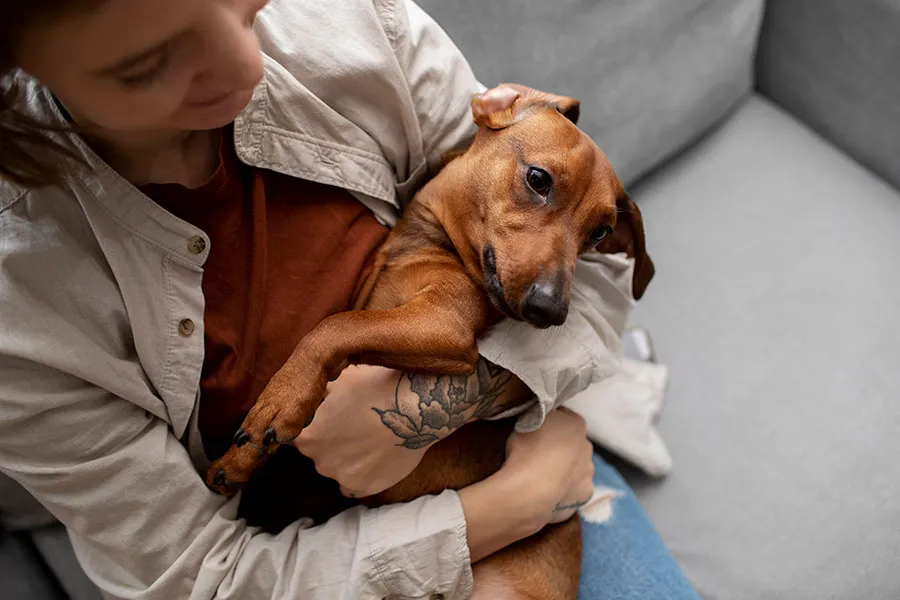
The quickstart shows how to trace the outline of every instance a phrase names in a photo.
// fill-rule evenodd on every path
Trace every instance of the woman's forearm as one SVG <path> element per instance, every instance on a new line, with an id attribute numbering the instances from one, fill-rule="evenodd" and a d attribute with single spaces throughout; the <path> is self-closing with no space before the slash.
<path id="1" fill-rule="evenodd" d="M 394 404 L 386 409 L 375 408 L 384 426 L 389 428 L 400 440 L 400 445 L 410 449 L 424 448 L 445 437 L 466 423 L 496 415 L 526 402 L 533 397 L 532 392 L 516 376 L 481 357 L 473 373 L 465 375 L 439 376 L 408 373 L 402 375 L 398 384 Z"/>
<path id="2" fill-rule="evenodd" d="M 534 394 L 517 376 L 482 357 L 479 361 L 479 365 L 483 364 L 489 374 L 487 378 L 481 377 L 479 381 L 479 387 L 482 398 L 486 395 L 491 398 L 490 402 L 478 416 L 478 418 L 485 418 L 500 414 L 525 403 L 534 398 Z"/>
<path id="3" fill-rule="evenodd" d="M 535 503 L 524 501 L 523 493 L 528 493 L 514 479 L 502 472 L 482 481 L 462 489 L 458 493 L 462 504 L 467 526 L 467 540 L 472 563 L 476 562 L 500 550 L 505 547 L 537 532 L 541 525 L 537 515 L 531 514 Z"/>

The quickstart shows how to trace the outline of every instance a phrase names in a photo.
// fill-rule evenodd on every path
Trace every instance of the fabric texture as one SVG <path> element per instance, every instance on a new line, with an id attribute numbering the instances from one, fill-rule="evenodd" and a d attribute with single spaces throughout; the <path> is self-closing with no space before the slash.
<path id="1" fill-rule="evenodd" d="M 603 502 L 602 506 L 589 504 L 581 509 L 582 521 L 582 563 L 578 599 L 583 600 L 613 599 L 618 600 L 700 600 L 655 530 L 638 500 L 617 471 L 598 455 L 594 455 L 595 503 Z"/>
<path id="2" fill-rule="evenodd" d="M 672 471 L 673 463 L 670 453 L 655 425 L 662 408 L 668 381 L 668 366 L 659 364 L 650 364 L 625 358 L 622 362 L 620 371 L 602 382 L 597 386 L 574 396 L 564 405 L 585 418 L 588 437 L 624 458 L 651 476 L 660 477 L 667 475 Z M 609 419 L 610 415 L 617 415 L 616 419 Z"/>
<path id="3" fill-rule="evenodd" d="M 857 160 L 894 185 L 900 187 L 900 104 L 900 80 L 897 76 L 897 65 L 900 54 L 900 4 L 892 0 L 769 0 L 761 34 L 757 66 L 757 76 L 760 90 Z"/>
<path id="4" fill-rule="evenodd" d="M 580 99 L 582 106 L 580 125 L 602 147 L 626 187 L 707 131 L 748 94 L 753 86 L 753 61 L 764 2 L 760 0 L 634 0 L 623 2 L 586 2 L 582 0 L 420 0 L 422 4 L 468 56 L 478 78 L 489 87 L 505 80 Z"/>
<path id="5" fill-rule="evenodd" d="M 469 595 L 471 576 L 462 508 L 455 491 L 422 498 L 408 504 L 347 511 L 318 528 L 299 521 L 273 537 L 251 529 L 235 518 L 239 498 L 228 501 L 207 490 L 200 476 L 209 463 L 199 438 L 197 401 L 204 354 L 202 273 L 212 245 L 206 232 L 169 213 L 110 170 L 78 137 L 62 138 L 91 168 L 64 186 L 28 191 L 0 182 L 0 469 L 21 483 L 67 526 L 76 554 L 90 577 L 108 597 L 135 599 L 267 597 L 346 598 L 420 597 L 439 594 L 450 600 Z M 464 145 L 474 131 L 469 109 L 472 93 L 482 89 L 462 55 L 440 28 L 412 3 L 362 0 L 325 4 L 274 0 L 256 22 L 267 74 L 235 126 L 235 149 L 243 164 L 346 189 L 389 225 L 445 151 Z M 619 287 L 633 262 L 611 257 L 581 261 L 576 284 L 588 298 L 592 281 L 611 289 L 609 304 L 575 301 L 566 325 L 537 335 L 526 324 L 504 321 L 483 336 L 481 353 L 533 386 L 539 401 L 519 422 L 536 428 L 546 411 L 617 371 L 618 325 L 628 317 L 630 288 Z M 41 120 L 63 119 L 47 90 L 20 74 L 21 106 Z M 336 31 L 355 41 L 352 45 L 331 44 Z"/>
<path id="6" fill-rule="evenodd" d="M 733 600 L 899 597 L 900 531 L 900 435 L 900 345 L 900 279 L 896 278 L 900 244 L 900 194 L 770 102 L 756 97 L 718 132 L 643 183 L 633 194 L 643 212 L 649 247 L 657 264 L 657 278 L 634 313 L 635 323 L 651 331 L 659 358 L 670 367 L 671 381 L 659 426 L 674 456 L 676 470 L 661 484 L 632 475 L 631 482 L 664 540 L 703 598 Z"/>

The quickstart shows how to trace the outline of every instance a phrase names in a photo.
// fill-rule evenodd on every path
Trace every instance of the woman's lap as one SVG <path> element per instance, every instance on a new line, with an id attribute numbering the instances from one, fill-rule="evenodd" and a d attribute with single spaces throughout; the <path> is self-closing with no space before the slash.
<path id="1" fill-rule="evenodd" d="M 579 600 L 699 600 L 697 595 L 654 529 L 633 493 L 615 469 L 595 454 L 594 461 L 595 469 L 594 484 L 600 489 L 609 488 L 611 510 L 604 512 L 602 507 L 586 507 L 582 522 L 583 552 Z"/>

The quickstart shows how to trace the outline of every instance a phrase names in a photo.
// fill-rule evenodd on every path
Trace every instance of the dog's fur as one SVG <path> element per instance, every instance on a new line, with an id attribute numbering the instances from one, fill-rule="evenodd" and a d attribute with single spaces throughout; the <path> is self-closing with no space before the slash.
<path id="1" fill-rule="evenodd" d="M 654 273 L 653 263 L 646 254 L 640 213 L 623 188 L 603 153 L 577 126 L 578 101 L 507 83 L 499 94 L 476 95 L 471 105 L 478 132 L 469 149 L 454 158 L 417 194 L 379 252 L 373 272 L 359 291 L 354 310 L 329 317 L 307 335 L 271 381 L 249 414 L 229 451 L 209 469 L 208 484 L 221 493 L 231 496 L 279 446 L 297 436 L 312 417 L 325 394 L 325 385 L 350 364 L 372 364 L 421 373 L 454 374 L 471 373 L 478 358 L 476 338 L 491 324 L 505 316 L 543 327 L 560 324 L 565 318 L 577 257 L 585 251 L 626 252 L 636 260 L 632 293 L 639 299 Z M 503 590 L 511 598 L 575 599 L 581 558 L 579 520 L 571 519 L 493 555 L 475 566 L 478 586 Z M 458 489 L 488 477 L 501 467 L 512 422 L 475 421 L 430 447 L 417 469 L 397 486 L 364 502 L 371 505 L 408 500 L 447 489 Z M 279 452 L 276 461 L 295 462 L 301 474 L 251 487 L 244 495 L 245 513 L 266 513 L 270 525 L 306 515 L 325 520 L 352 502 L 340 497 L 336 483 L 315 477 L 309 463 L 294 452 Z M 285 494 L 291 491 L 304 498 L 293 515 L 264 510 L 266 494 Z M 537 167 L 552 176 L 552 186 L 536 185 L 548 181 L 529 169 Z"/>

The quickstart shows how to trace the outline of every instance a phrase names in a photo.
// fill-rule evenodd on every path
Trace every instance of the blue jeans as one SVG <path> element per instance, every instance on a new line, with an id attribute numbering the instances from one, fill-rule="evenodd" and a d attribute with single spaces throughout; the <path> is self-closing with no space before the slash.
<path id="1" fill-rule="evenodd" d="M 620 491 L 621 495 L 612 499 L 611 517 L 603 523 L 582 521 L 583 553 L 578 600 L 700 600 L 654 529 L 633 493 L 616 470 L 595 454 L 594 459 L 595 472 L 594 484 Z"/>

